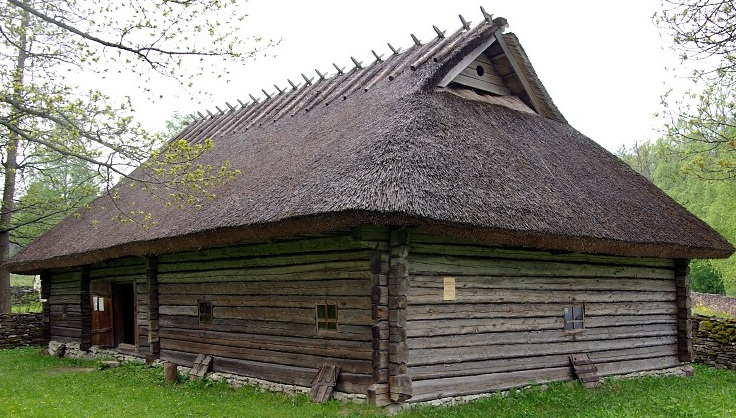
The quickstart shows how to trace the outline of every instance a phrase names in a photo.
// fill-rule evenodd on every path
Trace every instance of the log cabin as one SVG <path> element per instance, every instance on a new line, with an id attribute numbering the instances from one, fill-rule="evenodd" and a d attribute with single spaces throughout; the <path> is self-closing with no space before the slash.
<path id="1" fill-rule="evenodd" d="M 191 366 L 200 353 L 211 357 L 211 370 L 308 387 L 323 365 L 339 366 L 335 390 L 365 395 L 376 405 L 400 404 L 489 392 L 543 382 L 574 379 L 570 356 L 586 355 L 600 376 L 666 368 L 692 361 L 688 259 L 728 257 L 735 249 L 718 234 L 613 155 L 570 126 L 551 100 L 515 34 L 506 32 L 507 22 L 484 14 L 484 21 L 473 27 L 461 18 L 462 27 L 452 34 L 438 30 L 436 39 L 376 57 L 372 63 L 303 79 L 267 98 L 196 120 L 177 136 L 196 145 L 211 137 L 215 145 L 200 160 L 219 168 L 225 160 L 241 174 L 212 190 L 217 197 L 195 206 L 166 206 L 141 187 L 118 187 L 115 201 L 107 194 L 57 225 L 9 261 L 13 272 L 40 274 L 44 304 L 44 336 L 46 340 L 79 344 L 82 351 L 97 345 L 127 353 Z M 131 209 L 155 215 L 154 225 L 110 219 Z"/>

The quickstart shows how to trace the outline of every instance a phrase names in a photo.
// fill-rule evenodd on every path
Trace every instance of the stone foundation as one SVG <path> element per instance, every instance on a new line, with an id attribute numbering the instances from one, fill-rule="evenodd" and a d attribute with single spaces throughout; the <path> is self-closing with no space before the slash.
<path id="1" fill-rule="evenodd" d="M 146 363 L 144 358 L 118 352 L 117 350 L 92 346 L 89 351 L 81 351 L 79 343 L 63 343 L 56 341 L 51 341 L 48 346 L 47 354 L 55 356 L 89 359 L 111 359 L 141 363 Z M 205 379 L 216 381 L 223 381 L 233 388 L 248 386 L 255 387 L 267 391 L 280 392 L 292 395 L 309 393 L 311 389 L 307 387 L 277 383 L 255 378 L 221 372 L 210 372 L 205 375 Z M 333 392 L 332 399 L 362 403 L 368 399 L 365 394 L 351 394 L 339 392 Z M 177 364 L 177 373 L 181 376 L 188 378 L 191 368 Z M 153 361 L 152 365 L 162 367 L 164 362 L 158 359 Z"/>

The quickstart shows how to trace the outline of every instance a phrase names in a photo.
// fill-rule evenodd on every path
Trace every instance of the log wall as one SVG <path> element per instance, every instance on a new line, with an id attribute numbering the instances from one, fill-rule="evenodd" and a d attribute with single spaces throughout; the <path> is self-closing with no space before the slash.
<path id="1" fill-rule="evenodd" d="M 409 284 L 406 329 L 409 350 L 408 367 L 413 386 L 413 401 L 472 394 L 527 385 L 531 383 L 573 379 L 568 355 L 587 352 L 601 376 L 668 367 L 678 365 L 678 311 L 674 261 L 665 259 L 642 259 L 502 249 L 414 233 L 410 236 L 409 255 Z M 563 308 L 573 304 L 585 304 L 585 329 L 578 332 L 564 331 Z M 454 300 L 446 300 L 445 277 L 455 282 Z"/>
<path id="2" fill-rule="evenodd" d="M 366 241 L 347 233 L 246 245 L 159 256 L 157 268 L 160 352 L 162 359 L 190 366 L 198 353 L 213 355 L 212 369 L 276 382 L 308 386 L 322 364 L 341 364 L 341 371 L 336 390 L 355 393 L 365 393 L 374 380 L 372 327 L 377 323 L 372 317 L 372 294 L 373 284 L 370 261 L 376 250 L 386 250 L 386 242 Z M 338 330 L 317 330 L 315 309 L 318 303 L 333 303 L 338 305 Z M 212 324 L 200 323 L 198 304 L 203 301 L 212 303 Z"/>
<path id="3" fill-rule="evenodd" d="M 80 343 L 82 326 L 80 301 L 81 283 L 81 275 L 78 271 L 70 270 L 57 270 L 42 274 L 42 297 L 46 298 L 49 302 L 44 304 L 44 310 L 47 314 L 48 322 L 48 336 L 44 336 L 51 340 Z"/>

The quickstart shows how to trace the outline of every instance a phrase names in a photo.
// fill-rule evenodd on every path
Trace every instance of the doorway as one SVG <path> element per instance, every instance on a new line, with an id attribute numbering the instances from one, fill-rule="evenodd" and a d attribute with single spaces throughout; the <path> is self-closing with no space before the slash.
<path id="1" fill-rule="evenodd" d="M 107 280 L 95 280 L 90 283 L 90 288 L 92 312 L 92 344 L 107 347 L 120 347 L 121 345 L 136 346 L 137 313 L 135 282 L 118 282 Z"/>

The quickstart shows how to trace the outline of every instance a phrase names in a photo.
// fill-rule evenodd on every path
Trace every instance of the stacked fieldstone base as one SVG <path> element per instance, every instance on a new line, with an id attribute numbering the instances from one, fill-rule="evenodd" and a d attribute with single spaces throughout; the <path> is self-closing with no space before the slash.
<path id="1" fill-rule="evenodd" d="M 40 345 L 42 336 L 42 313 L 28 313 L 26 314 L 0 314 L 0 348 L 12 348 L 24 346 Z"/>
<path id="2" fill-rule="evenodd" d="M 714 317 L 705 317 L 697 315 L 692 318 L 694 362 L 705 364 L 709 366 L 736 370 L 736 321 L 723 319 Z"/>

